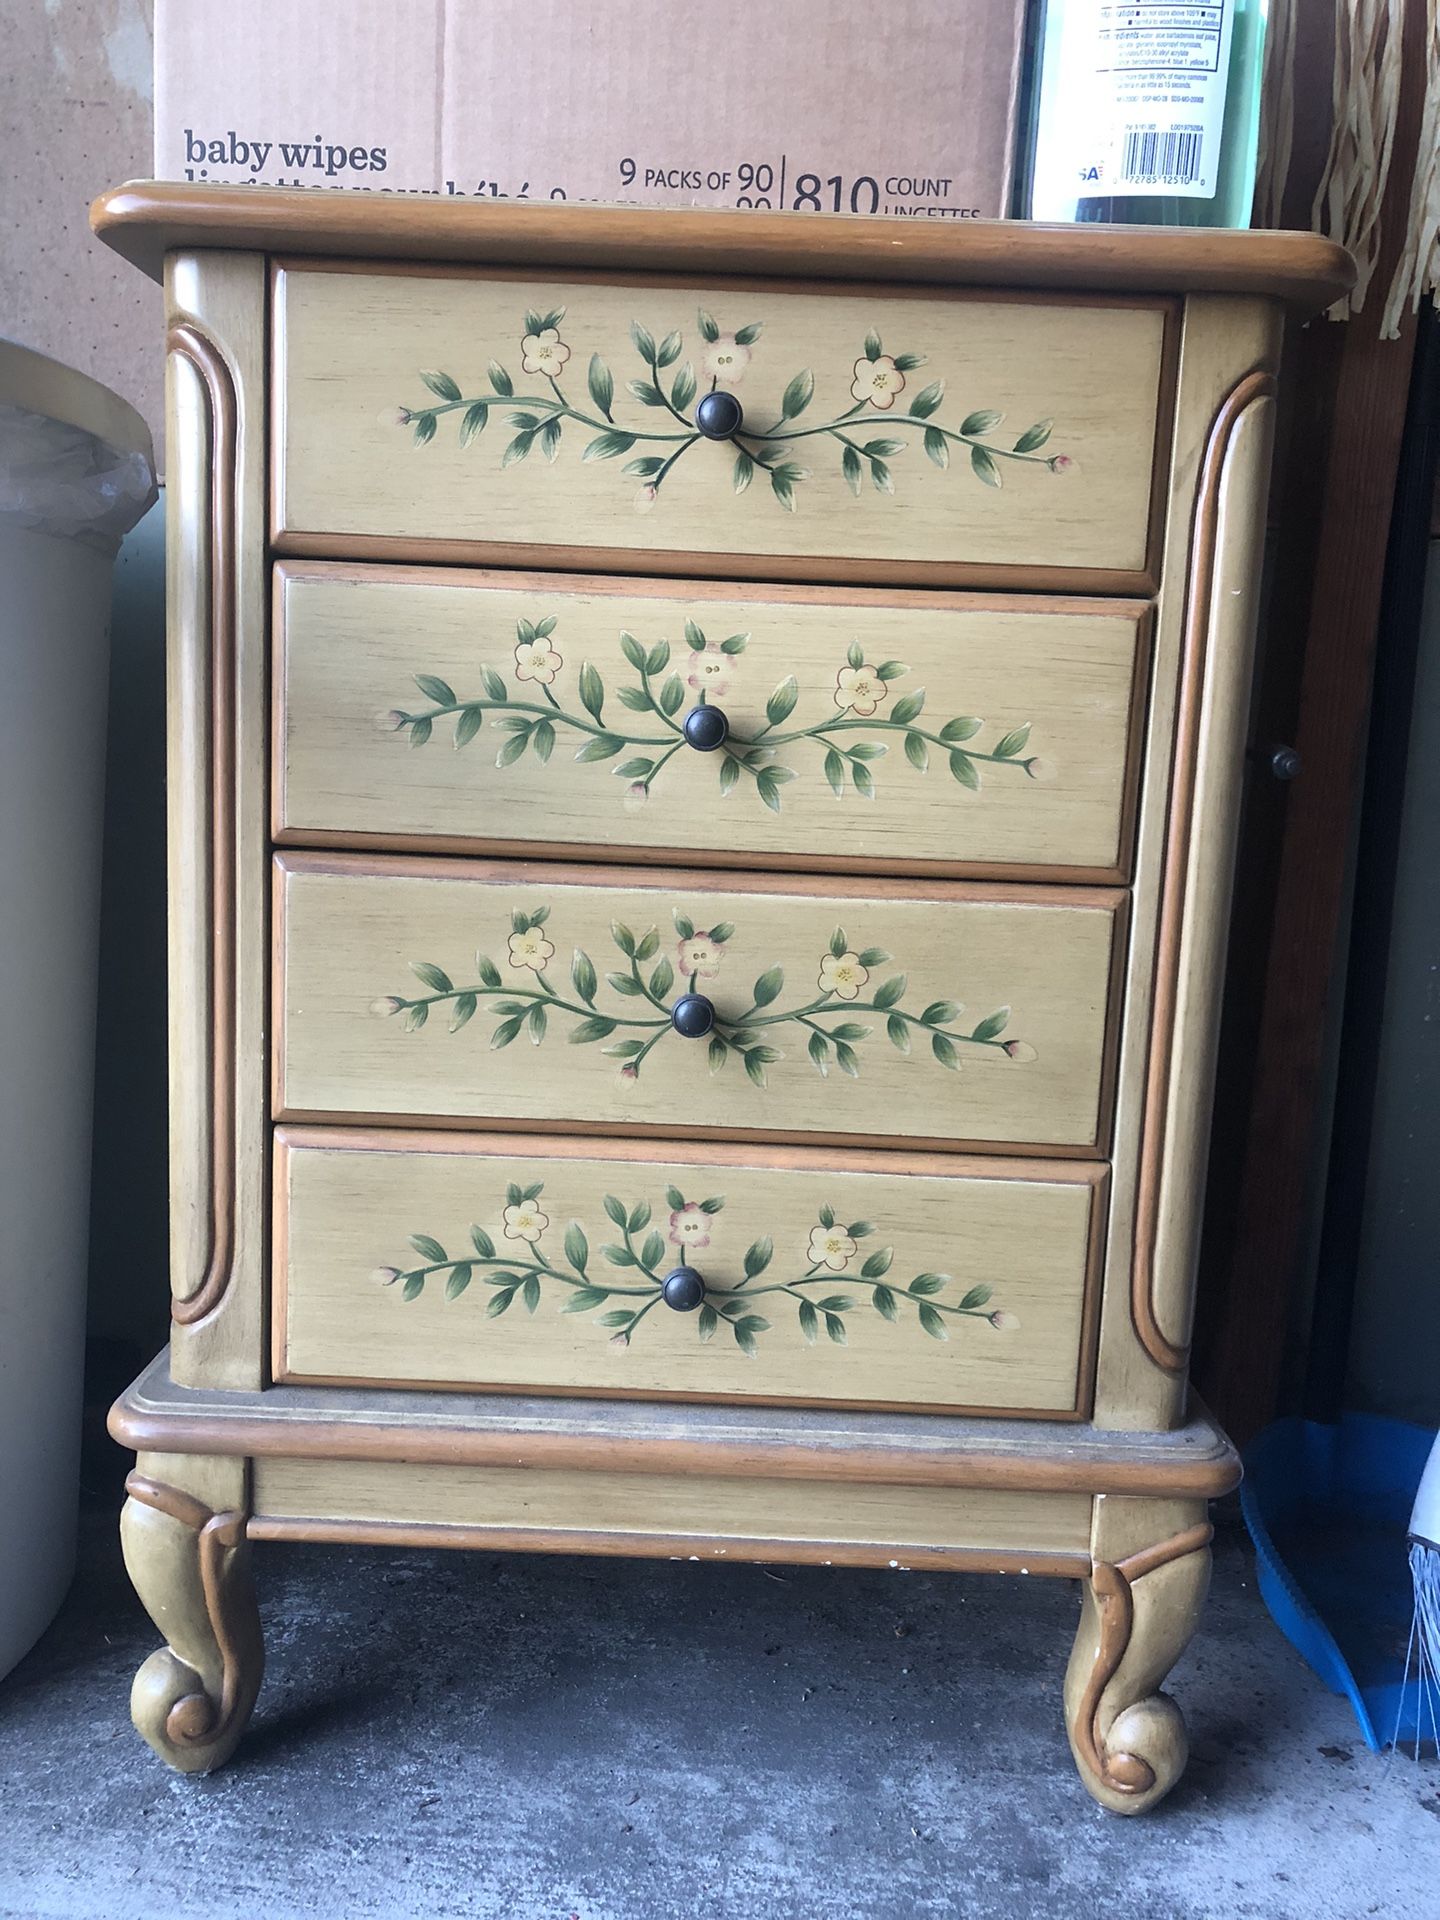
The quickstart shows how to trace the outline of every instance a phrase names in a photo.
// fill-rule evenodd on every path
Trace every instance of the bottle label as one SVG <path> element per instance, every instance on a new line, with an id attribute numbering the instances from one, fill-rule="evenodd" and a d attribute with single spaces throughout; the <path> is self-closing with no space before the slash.
<path id="1" fill-rule="evenodd" d="M 1046 47 L 1047 61 L 1059 54 L 1045 87 L 1049 139 L 1042 127 L 1042 143 L 1063 143 L 1074 198 L 1158 196 L 1212 199 L 1217 192 L 1235 0 L 1190 5 L 1187 0 L 1065 0 L 1058 48 Z"/>

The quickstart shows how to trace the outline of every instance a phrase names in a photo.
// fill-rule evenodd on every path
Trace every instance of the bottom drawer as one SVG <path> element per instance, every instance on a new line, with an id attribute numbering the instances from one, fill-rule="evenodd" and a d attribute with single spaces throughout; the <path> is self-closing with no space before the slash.
<path id="1" fill-rule="evenodd" d="M 694 1147 L 480 1135 L 289 1128 L 276 1134 L 274 1371 L 277 1381 L 597 1393 L 1084 1417 L 1107 1174 L 1101 1165 L 714 1145 Z M 680 1267 L 699 1275 L 704 1302 L 687 1310 L 666 1303 L 663 1282 Z"/>

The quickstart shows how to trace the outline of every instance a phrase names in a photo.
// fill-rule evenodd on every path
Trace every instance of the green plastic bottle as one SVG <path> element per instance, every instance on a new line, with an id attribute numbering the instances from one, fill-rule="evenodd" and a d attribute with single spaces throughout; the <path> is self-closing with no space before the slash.
<path id="1" fill-rule="evenodd" d="M 1249 226 L 1257 157 L 1266 0 L 1038 0 L 1025 162 L 1017 212 L 1039 221 L 1230 227 Z"/>

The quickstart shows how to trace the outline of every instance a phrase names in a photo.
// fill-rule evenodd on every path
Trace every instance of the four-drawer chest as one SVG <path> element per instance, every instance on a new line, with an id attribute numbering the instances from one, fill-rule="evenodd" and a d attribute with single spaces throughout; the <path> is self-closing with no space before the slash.
<path id="1" fill-rule="evenodd" d="M 1117 1812 L 1153 1805 L 1184 1767 L 1184 1723 L 1160 1686 L 1193 1629 L 1209 1572 L 1207 1500 L 1235 1484 L 1235 1455 L 1187 1390 L 1185 1372 L 1281 326 L 1344 288 L 1346 257 L 1311 236 L 1044 229 L 132 185 L 97 203 L 97 230 L 167 285 L 173 1341 L 111 1419 L 138 1457 L 122 1524 L 131 1576 L 166 1640 L 135 1681 L 136 1726 L 179 1769 L 220 1765 L 241 1735 L 261 1679 L 250 1543 L 298 1538 L 1051 1574 L 1082 1583 L 1064 1714 L 1084 1784 Z"/>

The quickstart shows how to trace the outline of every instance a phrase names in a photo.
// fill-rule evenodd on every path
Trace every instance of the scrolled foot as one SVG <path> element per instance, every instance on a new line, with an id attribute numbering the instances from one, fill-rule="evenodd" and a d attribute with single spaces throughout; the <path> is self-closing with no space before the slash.
<path id="1" fill-rule="evenodd" d="M 1112 1811 L 1129 1815 L 1147 1811 L 1168 1793 L 1184 1771 L 1189 1748 L 1180 1707 L 1158 1688 L 1193 1634 L 1209 1583 L 1211 1527 L 1202 1518 L 1149 1546 L 1111 1560 L 1096 1558 L 1083 1594 L 1081 1620 L 1066 1679 L 1066 1717 L 1071 1746 L 1082 1780 L 1095 1799 Z"/>
<path id="2" fill-rule="evenodd" d="M 263 1675 L 263 1645 L 248 1564 L 244 1513 L 239 1510 L 214 1511 L 194 1495 L 136 1472 L 129 1477 L 120 1528 L 127 1568 L 141 1600 L 168 1643 L 142 1663 L 132 1688 L 131 1713 L 136 1728 L 162 1760 L 182 1772 L 210 1772 L 228 1760 L 248 1721 Z"/>

